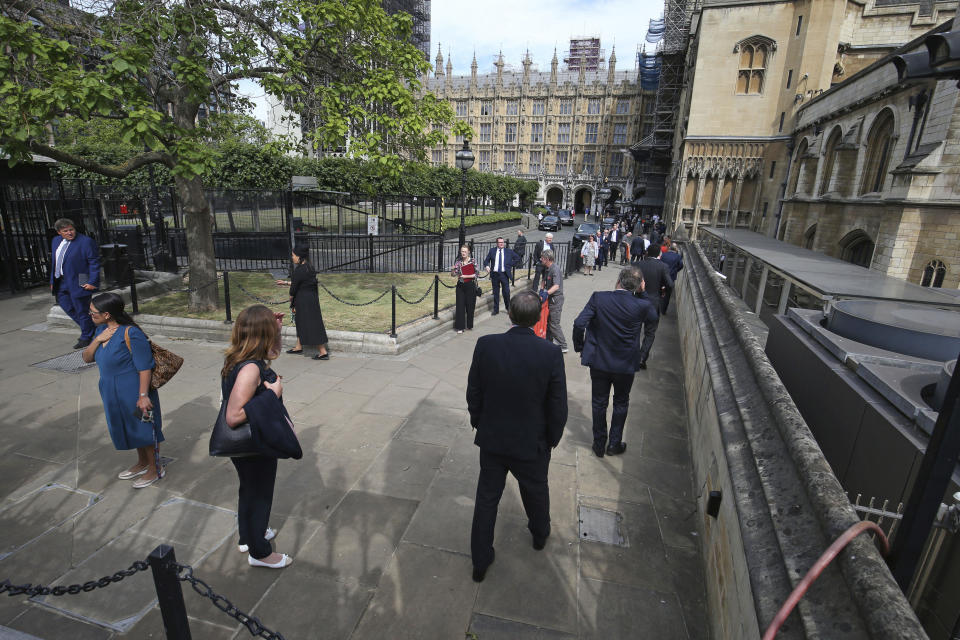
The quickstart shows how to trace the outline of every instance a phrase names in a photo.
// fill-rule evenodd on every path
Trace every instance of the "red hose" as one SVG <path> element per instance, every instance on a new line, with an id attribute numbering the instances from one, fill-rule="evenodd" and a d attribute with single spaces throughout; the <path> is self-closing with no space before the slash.
<path id="1" fill-rule="evenodd" d="M 794 589 L 776 615 L 763 636 L 763 640 L 773 640 L 783 623 L 812 584 L 829 564 L 849 542 L 864 531 L 871 530 L 877 534 L 881 543 L 881 552 L 885 557 L 889 552 L 889 543 L 883 531 L 876 523 L 869 521 L 862 521 L 847 529 L 820 557 Z"/>

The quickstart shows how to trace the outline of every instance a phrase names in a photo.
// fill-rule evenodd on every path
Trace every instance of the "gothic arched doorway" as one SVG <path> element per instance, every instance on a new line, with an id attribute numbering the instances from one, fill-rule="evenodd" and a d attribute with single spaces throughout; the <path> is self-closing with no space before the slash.
<path id="1" fill-rule="evenodd" d="M 574 209 L 577 215 L 583 215 L 587 207 L 591 207 L 592 203 L 592 191 L 588 188 L 586 187 L 579 189 L 575 192 L 574 201 Z"/>
<path id="2" fill-rule="evenodd" d="M 547 190 L 546 199 L 547 206 L 551 209 L 554 210 L 561 208 L 563 200 L 563 190 L 559 187 L 552 187 Z"/>

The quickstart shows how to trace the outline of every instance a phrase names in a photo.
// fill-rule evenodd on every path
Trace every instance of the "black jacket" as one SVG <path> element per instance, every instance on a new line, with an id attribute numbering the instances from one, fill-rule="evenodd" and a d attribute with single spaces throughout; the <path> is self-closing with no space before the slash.
<path id="1" fill-rule="evenodd" d="M 525 236 L 519 236 L 513 245 L 513 249 L 518 256 L 522 259 L 525 254 L 527 240 Z"/>
<path id="2" fill-rule="evenodd" d="M 662 288 L 673 289 L 674 282 L 670 275 L 669 268 L 665 263 L 658 259 L 653 259 L 649 258 L 640 261 L 638 266 L 642 271 L 645 283 L 645 292 L 653 299 L 659 298 Z"/>
<path id="3" fill-rule="evenodd" d="M 524 460 L 535 459 L 559 443 L 567 418 L 567 396 L 564 364 L 560 347 L 537 337 L 531 328 L 513 327 L 504 333 L 483 336 L 477 341 L 469 374 L 466 396 L 471 425 L 477 430 L 475 444 L 485 451 Z"/>
<path id="4" fill-rule="evenodd" d="M 646 298 L 634 296 L 631 292 L 623 290 L 593 292 L 584 308 L 574 321 L 573 328 L 574 351 L 581 352 L 581 363 L 599 370 L 614 373 L 634 373 L 640 368 L 640 348 L 644 335 L 644 324 L 656 321 L 658 316 L 654 305 Z"/>

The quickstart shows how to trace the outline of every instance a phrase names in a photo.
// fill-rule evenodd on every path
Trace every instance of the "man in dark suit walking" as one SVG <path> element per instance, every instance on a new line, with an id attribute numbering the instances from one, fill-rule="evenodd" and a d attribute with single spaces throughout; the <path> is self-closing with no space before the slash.
<path id="1" fill-rule="evenodd" d="M 659 259 L 660 247 L 652 244 L 647 250 L 646 257 L 638 265 L 642 272 L 645 283 L 645 294 L 647 298 L 655 308 L 657 316 L 654 320 L 645 324 L 644 330 L 645 334 L 640 353 L 640 369 L 646 369 L 646 363 L 655 338 L 664 297 L 667 291 L 672 291 L 674 282 L 670 275 L 668 266 Z"/>
<path id="2" fill-rule="evenodd" d="M 502 236 L 496 239 L 496 247 L 491 248 L 483 261 L 483 265 L 490 276 L 494 303 L 493 315 L 497 315 L 499 311 L 501 288 L 502 290 L 505 309 L 509 312 L 510 304 L 510 276 L 513 266 L 519 262 L 519 258 L 513 250 L 505 246 L 505 240 Z"/>
<path id="3" fill-rule="evenodd" d="M 675 282 L 679 273 L 683 268 L 683 260 L 678 247 L 675 243 L 671 243 L 669 251 L 663 252 L 661 247 L 660 261 L 668 266 L 670 275 L 674 282 Z M 662 308 L 661 313 L 665 316 L 674 288 L 670 288 L 665 291 L 662 302 Z"/>
<path id="4" fill-rule="evenodd" d="M 93 292 L 99 288 L 100 272 L 99 252 L 96 242 L 91 238 L 77 232 L 74 224 L 70 219 L 62 218 L 53 223 L 58 235 L 52 240 L 52 265 L 50 271 L 50 287 L 59 305 L 74 321 L 81 329 L 81 336 L 73 348 L 80 349 L 89 345 L 94 335 L 95 327 L 89 315 L 89 307 Z"/>
<path id="5" fill-rule="evenodd" d="M 590 367 L 592 390 L 593 442 L 592 448 L 596 456 L 619 455 L 627 449 L 622 439 L 629 403 L 629 398 L 635 372 L 640 368 L 640 348 L 644 325 L 655 320 L 656 312 L 652 304 L 641 295 L 644 287 L 642 273 L 638 267 L 632 266 L 621 271 L 614 291 L 594 292 L 574 322 L 573 329 L 574 350 L 581 353 L 581 364 Z M 613 413 L 608 436 L 606 416 L 611 386 L 613 390 Z"/>
<path id="6" fill-rule="evenodd" d="M 508 471 L 517 479 L 535 550 L 542 550 L 550 533 L 548 470 L 552 449 L 559 443 L 567 418 L 567 396 L 563 358 L 559 347 L 537 337 L 532 329 L 540 314 L 540 299 L 533 291 L 523 290 L 516 295 L 510 308 L 510 318 L 515 325 L 505 333 L 483 336 L 477 341 L 468 377 L 466 396 L 471 425 L 476 431 L 475 443 L 480 449 L 480 469 L 471 534 L 471 549 L 474 581 L 481 582 L 494 559 L 493 539 L 498 507 Z"/>

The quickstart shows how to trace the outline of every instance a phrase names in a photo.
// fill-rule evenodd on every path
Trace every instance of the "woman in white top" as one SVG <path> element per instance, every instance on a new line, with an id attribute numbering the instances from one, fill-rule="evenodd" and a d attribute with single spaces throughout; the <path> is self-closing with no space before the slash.
<path id="1" fill-rule="evenodd" d="M 591 235 L 585 243 L 584 241 L 581 251 L 581 255 L 583 262 L 584 271 L 586 275 L 593 275 L 593 269 L 598 252 L 598 246 L 593 235 Z"/>

